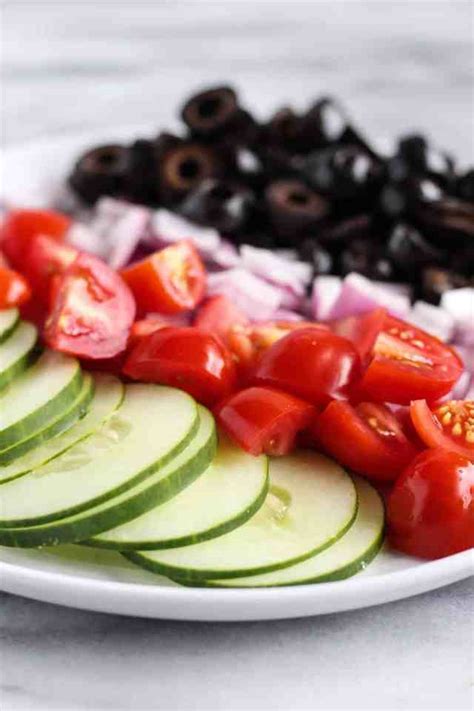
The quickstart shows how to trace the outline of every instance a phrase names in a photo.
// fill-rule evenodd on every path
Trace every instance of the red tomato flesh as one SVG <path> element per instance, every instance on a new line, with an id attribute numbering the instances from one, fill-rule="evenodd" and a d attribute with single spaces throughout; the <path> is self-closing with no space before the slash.
<path id="1" fill-rule="evenodd" d="M 134 294 L 139 312 L 143 314 L 150 312 L 159 312 L 165 314 L 174 314 L 195 308 L 202 299 L 205 293 L 206 273 L 202 260 L 190 241 L 182 241 L 159 251 L 149 257 L 122 270 L 121 274 Z"/>
<path id="2" fill-rule="evenodd" d="M 51 282 L 55 276 L 64 272 L 67 267 L 78 257 L 79 251 L 71 246 L 60 242 L 46 235 L 39 234 L 32 237 L 25 254 L 22 270 L 34 290 L 35 298 L 39 298 L 45 305 L 49 304 Z"/>
<path id="3" fill-rule="evenodd" d="M 32 238 L 39 234 L 46 235 L 58 241 L 62 241 L 71 223 L 71 219 L 65 215 L 57 212 L 46 210 L 16 210 L 9 212 L 0 228 L 0 247 L 12 265 L 21 271 L 23 267 L 23 259 L 29 247 Z"/>
<path id="4" fill-rule="evenodd" d="M 411 403 L 410 412 L 413 424 L 419 436 L 428 447 L 432 448 L 441 447 L 467 457 L 474 461 L 474 401 L 449 401 L 430 408 L 425 400 L 418 400 Z"/>
<path id="5" fill-rule="evenodd" d="M 235 373 L 231 356 L 223 344 L 217 338 L 194 327 L 185 327 L 181 328 L 169 327 L 158 330 L 139 340 L 127 358 L 123 371 L 128 376 L 135 380 L 164 384 L 182 389 L 190 394 L 203 404 L 210 405 L 227 396 L 232 390 L 235 380 Z"/>
<path id="6" fill-rule="evenodd" d="M 301 400 L 278 390 L 258 387 L 251 387 L 235 394 L 219 405 L 216 411 L 217 420 L 225 433 L 246 451 L 253 455 L 267 454 L 273 456 L 281 456 L 289 453 L 294 447 L 297 433 L 307 426 L 314 413 L 314 408 Z"/>
<path id="7" fill-rule="evenodd" d="M 378 481 L 390 481 L 396 478 L 417 454 L 418 450 L 408 438 L 396 416 L 385 405 L 363 402 L 354 407 L 350 403 L 341 401 L 332 401 L 317 419 L 311 429 L 317 444 L 342 464 L 358 473 Z"/>
<path id="8" fill-rule="evenodd" d="M 358 316 L 351 316 L 334 321 L 329 324 L 332 331 L 338 335 L 348 339 L 356 348 L 363 362 L 369 357 L 378 336 L 383 327 L 388 314 L 384 308 L 378 308 L 366 314 Z"/>
<path id="9" fill-rule="evenodd" d="M 243 312 L 236 306 L 232 302 L 229 298 L 223 295 L 209 297 L 199 309 L 194 322 L 194 326 L 218 336 L 225 341 L 228 333 L 232 326 L 245 326 L 249 324 L 249 320 Z"/>
<path id="10" fill-rule="evenodd" d="M 51 348 L 84 358 L 95 359 L 113 358 L 126 348 L 129 332 L 135 316 L 135 306 L 132 294 L 118 274 L 99 259 L 91 255 L 82 253 L 53 282 L 51 296 L 51 308 L 45 327 L 44 338 Z"/>
<path id="11" fill-rule="evenodd" d="M 31 295 L 31 289 L 27 282 L 21 274 L 9 268 L 0 267 L 0 309 L 6 309 L 22 305 L 30 299 Z"/>
<path id="12" fill-rule="evenodd" d="M 474 547 L 474 464 L 460 454 L 442 449 L 431 449 L 420 453 L 407 468 L 396 482 L 388 500 L 387 516 L 389 540 L 394 547 L 410 555 L 431 559 L 440 558 Z"/>

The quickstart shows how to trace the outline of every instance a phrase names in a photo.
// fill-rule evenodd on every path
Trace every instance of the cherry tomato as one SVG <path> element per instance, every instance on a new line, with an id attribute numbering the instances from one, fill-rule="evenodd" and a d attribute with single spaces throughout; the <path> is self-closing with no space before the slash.
<path id="1" fill-rule="evenodd" d="M 81 253 L 64 272 L 56 277 L 52 285 L 51 298 L 51 309 L 46 323 L 44 337 L 48 345 L 54 349 L 89 359 L 101 359 L 114 357 L 126 348 L 129 332 L 135 316 L 135 306 L 132 294 L 118 274 L 99 259 L 91 255 Z"/>
<path id="2" fill-rule="evenodd" d="M 193 245 L 187 241 L 182 241 L 159 251 L 147 258 L 128 267 L 120 273 L 131 289 L 135 297 L 140 313 L 157 312 L 168 314 L 173 314 L 192 309 L 201 301 L 205 293 L 206 273 L 202 260 Z"/>
<path id="3" fill-rule="evenodd" d="M 379 481 L 389 481 L 396 478 L 417 454 L 418 450 L 409 440 L 396 416 L 385 405 L 363 402 L 354 407 L 349 402 L 333 401 L 315 421 L 312 429 L 316 442 L 342 464 L 358 473 Z"/>
<path id="4" fill-rule="evenodd" d="M 474 547 L 474 464 L 460 454 L 442 449 L 429 449 L 418 455 L 396 482 L 388 500 L 387 516 L 389 539 L 394 547 L 410 555 L 431 559 L 444 557 Z"/>
<path id="5" fill-rule="evenodd" d="M 438 399 L 449 392 L 463 371 L 462 362 L 453 349 L 443 343 L 436 338 L 413 326 L 391 316 L 387 316 L 382 330 L 378 335 L 372 350 L 372 359 L 358 387 L 357 394 L 358 399 L 406 404 L 415 399 L 426 399 L 430 401 Z"/>
<path id="6" fill-rule="evenodd" d="M 157 330 L 168 327 L 185 327 L 189 325 L 186 315 L 173 315 L 149 314 L 146 318 L 135 321 L 131 329 L 129 341 L 130 346 L 135 345 L 140 339 L 149 335 Z"/>
<path id="7" fill-rule="evenodd" d="M 139 340 L 127 358 L 123 371 L 128 376 L 135 380 L 164 384 L 179 388 L 189 393 L 203 404 L 210 405 L 227 396 L 234 386 L 235 372 L 231 356 L 221 341 L 214 336 L 194 327 L 177 328 L 169 327 L 159 330 Z"/>
<path id="8" fill-rule="evenodd" d="M 231 328 L 235 326 L 248 326 L 249 320 L 246 316 L 229 298 L 224 295 L 217 295 L 209 298 L 204 303 L 199 309 L 194 322 L 195 326 L 218 336 L 225 341 L 228 333 Z"/>
<path id="9" fill-rule="evenodd" d="M 30 299 L 31 294 L 31 290 L 27 282 L 21 274 L 9 268 L 0 267 L 0 309 L 7 309 L 13 307 L 20 306 Z"/>
<path id="10" fill-rule="evenodd" d="M 39 234 L 46 235 L 58 241 L 62 241 L 71 223 L 71 219 L 65 215 L 57 212 L 46 210 L 16 210 L 9 212 L 0 228 L 0 244 L 4 253 L 12 265 L 21 271 L 23 267 L 23 259 L 33 237 Z"/>
<path id="11" fill-rule="evenodd" d="M 79 251 L 71 246 L 60 242 L 46 235 L 39 234 L 32 237 L 24 256 L 22 271 L 26 276 L 34 291 L 35 299 L 39 298 L 45 305 L 49 305 L 50 289 L 53 278 L 64 271 L 79 256 Z"/>
<path id="12" fill-rule="evenodd" d="M 441 447 L 467 457 L 474 461 L 474 401 L 449 401 L 430 408 L 425 400 L 418 400 L 411 403 L 410 412 L 413 424 L 419 436 L 428 447 L 432 448 Z"/>
<path id="13" fill-rule="evenodd" d="M 363 362 L 370 356 L 377 337 L 382 329 L 384 325 L 387 315 L 387 311 L 383 308 L 378 308 L 366 314 L 355 316 L 351 316 L 334 321 L 329 324 L 332 331 L 337 334 L 348 339 L 356 347 Z"/>
<path id="14" fill-rule="evenodd" d="M 291 332 L 272 345 L 262 356 L 257 366 L 253 380 L 254 384 L 280 389 L 300 397 L 317 406 L 324 406 L 333 398 L 340 399 L 346 395 L 349 387 L 359 375 L 360 367 L 360 359 L 353 345 L 345 339 L 320 328 L 303 328 Z"/>
<path id="15" fill-rule="evenodd" d="M 266 454 L 273 456 L 285 455 L 293 449 L 297 433 L 307 426 L 314 413 L 314 407 L 287 393 L 268 388 L 252 387 L 232 395 L 217 407 L 216 414 L 219 424 L 230 437 L 245 450 L 253 455 Z"/>

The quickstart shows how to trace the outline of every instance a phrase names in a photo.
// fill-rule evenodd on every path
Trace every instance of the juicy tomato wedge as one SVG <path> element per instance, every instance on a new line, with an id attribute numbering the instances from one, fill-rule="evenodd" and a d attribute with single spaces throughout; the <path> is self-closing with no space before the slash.
<path id="1" fill-rule="evenodd" d="M 135 316 L 135 304 L 131 292 L 117 273 L 99 259 L 91 255 L 81 253 L 61 275 L 56 276 L 52 285 L 51 298 L 51 307 L 45 327 L 44 337 L 48 345 L 54 349 L 84 358 L 93 359 L 112 358 L 126 348 L 129 332 Z"/>
<path id="2" fill-rule="evenodd" d="M 134 294 L 139 312 L 143 314 L 150 312 L 158 312 L 166 314 L 173 314 L 192 309 L 201 301 L 205 293 L 206 273 L 204 265 L 198 253 L 190 241 L 182 241 L 159 251 L 145 259 L 129 266 L 120 273 Z"/>
<path id="3" fill-rule="evenodd" d="M 287 454 L 293 449 L 298 432 L 306 427 L 314 414 L 314 408 L 300 399 L 286 393 L 269 388 L 251 387 L 235 394 L 219 405 L 216 411 L 217 420 L 225 433 L 246 451 L 253 455 L 267 454 L 271 456 L 281 456 Z"/>
<path id="4" fill-rule="evenodd" d="M 376 340 L 383 327 L 388 314 L 384 308 L 378 308 L 366 314 L 355 316 L 351 316 L 334 321 L 329 324 L 332 331 L 338 335 L 347 338 L 356 348 L 363 362 L 369 357 L 371 353 Z"/>
<path id="5" fill-rule="evenodd" d="M 22 271 L 23 265 L 23 259 L 29 247 L 32 238 L 39 234 L 46 235 L 58 241 L 62 241 L 71 223 L 71 219 L 65 215 L 54 211 L 46 210 L 15 210 L 9 212 L 0 228 L 0 242 L 1 248 L 13 267 Z"/>
<path id="6" fill-rule="evenodd" d="M 315 421 L 311 428 L 317 444 L 342 464 L 358 473 L 379 481 L 389 481 L 396 478 L 418 453 L 417 449 L 408 438 L 397 417 L 385 405 L 363 402 L 354 407 L 350 403 L 341 401 L 332 401 Z"/>
<path id="7" fill-rule="evenodd" d="M 177 328 L 169 327 L 158 330 L 139 340 L 130 353 L 126 361 L 123 372 L 134 380 L 164 384 L 179 388 L 187 392 L 205 405 L 211 405 L 230 394 L 234 386 L 235 372 L 231 356 L 221 341 L 214 336 L 194 327 Z"/>
<path id="8" fill-rule="evenodd" d="M 14 270 L 0 266 L 0 309 L 7 309 L 13 307 L 22 305 L 30 299 L 31 293 L 30 287 L 24 277 Z"/>
<path id="9" fill-rule="evenodd" d="M 288 392 L 317 406 L 323 407 L 332 399 L 342 399 L 347 393 L 348 389 L 360 374 L 360 358 L 354 347 L 348 340 L 320 328 L 301 328 L 291 332 L 272 345 L 261 357 L 252 380 L 255 385 L 273 387 Z"/>
<path id="10" fill-rule="evenodd" d="M 79 251 L 71 246 L 60 242 L 46 235 L 39 234 L 32 237 L 24 258 L 22 270 L 34 290 L 35 298 L 40 298 L 45 305 L 49 304 L 50 289 L 53 278 L 64 271 L 79 255 Z"/>
<path id="11" fill-rule="evenodd" d="M 134 322 L 130 331 L 129 346 L 134 345 L 141 339 L 160 329 L 173 326 L 178 327 L 185 327 L 189 325 L 186 315 L 175 315 L 149 314 L 146 318 L 140 319 Z"/>
<path id="12" fill-rule="evenodd" d="M 430 408 L 425 400 L 417 400 L 410 405 L 410 412 L 413 424 L 419 436 L 428 448 L 441 447 L 467 457 L 474 461 L 474 401 L 470 400 L 460 401 L 448 401 Z"/>
<path id="13" fill-rule="evenodd" d="M 430 449 L 419 454 L 396 482 L 388 500 L 387 515 L 389 540 L 394 547 L 410 555 L 431 559 L 444 557 L 474 547 L 474 464 L 460 454 L 442 449 Z"/>
<path id="14" fill-rule="evenodd" d="M 194 326 L 218 336 L 225 341 L 228 333 L 231 328 L 237 326 L 248 326 L 249 320 L 246 316 L 229 298 L 224 295 L 215 295 L 206 300 L 199 309 L 194 322 Z"/>
<path id="15" fill-rule="evenodd" d="M 407 404 L 416 399 L 436 400 L 449 392 L 463 371 L 463 364 L 454 350 L 436 338 L 409 324 L 388 315 L 385 320 L 383 329 L 376 338 L 372 351 L 372 359 L 358 387 L 356 398 L 384 402 Z"/>

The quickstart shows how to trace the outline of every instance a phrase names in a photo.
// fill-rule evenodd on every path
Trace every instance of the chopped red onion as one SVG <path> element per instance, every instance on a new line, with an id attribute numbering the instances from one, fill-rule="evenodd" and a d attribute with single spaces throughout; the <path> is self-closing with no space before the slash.
<path id="1" fill-rule="evenodd" d="M 299 293 L 290 288 L 286 287 L 280 287 L 275 284 L 275 287 L 279 288 L 281 295 L 281 307 L 285 309 L 295 311 L 299 311 L 303 309 L 305 298 L 305 291 L 303 287 Z"/>
<path id="2" fill-rule="evenodd" d="M 470 389 L 471 385 L 474 385 L 473 375 L 470 371 L 465 370 L 460 377 L 452 389 L 441 401 L 458 400 L 471 399 L 466 397 Z"/>
<path id="3" fill-rule="evenodd" d="M 330 314 L 340 294 L 342 287 L 342 280 L 336 276 L 319 276 L 314 279 L 311 300 L 311 312 L 316 321 L 323 321 L 328 320 Z"/>
<path id="4" fill-rule="evenodd" d="M 230 242 L 223 239 L 217 249 L 207 256 L 206 257 L 206 263 L 210 268 L 221 269 L 227 269 L 239 266 L 241 260 L 237 248 Z"/>
<path id="5" fill-rule="evenodd" d="M 474 346 L 474 288 L 466 287 L 448 291 L 443 294 L 441 301 L 441 306 L 453 317 L 455 324 L 455 330 L 454 339 L 461 344 Z"/>
<path id="6" fill-rule="evenodd" d="M 275 321 L 290 322 L 298 322 L 304 320 L 304 318 L 301 314 L 291 310 L 283 309 L 279 309 L 274 313 L 273 318 Z"/>
<path id="7" fill-rule="evenodd" d="M 443 309 L 423 301 L 417 301 L 413 306 L 407 318 L 409 322 L 418 327 L 446 342 L 450 341 L 454 334 L 455 324 L 452 315 Z"/>
<path id="8" fill-rule="evenodd" d="M 152 223 L 153 233 L 157 242 L 161 245 L 166 245 L 174 243 L 181 240 L 187 239 L 191 241 L 204 259 L 212 259 L 213 255 L 219 247 L 221 242 L 220 235 L 215 229 L 199 226 L 165 209 L 159 209 L 153 212 Z"/>
<path id="9" fill-rule="evenodd" d="M 376 285 L 364 276 L 356 273 L 350 273 L 343 281 L 340 293 L 329 314 L 330 319 L 342 318 L 351 315 L 358 315 L 379 307 L 384 307 L 395 316 L 406 317 L 410 309 L 410 300 L 407 296 Z"/>
<path id="10" fill-rule="evenodd" d="M 66 242 L 80 251 L 84 251 L 98 256 L 102 258 L 106 258 L 108 250 L 106 241 L 100 237 L 98 233 L 85 224 L 78 222 L 74 222 L 69 228 L 65 236 Z"/>
<path id="11" fill-rule="evenodd" d="M 281 257 L 270 250 L 255 247 L 248 245 L 243 245 L 240 249 L 240 253 L 242 260 L 242 265 L 254 274 L 277 286 L 281 286 L 290 289 L 297 294 L 302 296 L 305 290 L 305 286 L 310 283 L 312 274 L 312 269 L 310 265 L 304 262 L 289 259 L 285 257 Z"/>
<path id="12" fill-rule="evenodd" d="M 219 272 L 208 274 L 208 295 L 222 294 L 226 296 L 252 320 L 263 320 L 270 319 L 281 305 L 282 297 L 281 291 L 253 274 L 241 268 L 235 268 Z"/>
<path id="13" fill-rule="evenodd" d="M 411 299 L 413 290 L 410 285 L 402 282 L 394 282 L 372 281 L 373 284 L 388 291 L 391 291 L 397 294 L 401 294 L 406 296 Z"/>
<path id="14" fill-rule="evenodd" d="M 463 362 L 465 369 L 470 372 L 474 374 L 474 347 L 470 346 L 462 346 L 455 344 L 454 348 L 461 358 Z"/>
<path id="15" fill-rule="evenodd" d="M 165 323 L 170 326 L 181 327 L 186 327 L 191 325 L 193 318 L 193 314 L 190 310 L 186 312 L 172 315 L 167 314 L 163 314 L 156 312 L 150 312 L 145 316 L 146 320 L 156 321 L 160 321 L 161 323 Z"/>

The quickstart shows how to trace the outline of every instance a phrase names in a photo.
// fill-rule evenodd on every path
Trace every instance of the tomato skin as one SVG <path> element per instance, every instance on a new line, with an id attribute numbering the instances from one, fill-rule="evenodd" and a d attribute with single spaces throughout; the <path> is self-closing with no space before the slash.
<path id="1" fill-rule="evenodd" d="M 165 314 L 175 314 L 195 308 L 205 295 L 206 273 L 204 265 L 197 251 L 190 241 L 182 241 L 156 252 L 143 260 L 128 267 L 120 273 L 134 294 L 139 312 L 143 314 L 150 312 L 159 312 Z"/>
<path id="2" fill-rule="evenodd" d="M 23 272 L 34 290 L 35 298 L 39 298 L 47 307 L 49 303 L 51 282 L 55 276 L 64 272 L 67 267 L 78 257 L 79 251 L 73 247 L 43 234 L 33 235 L 25 254 L 23 264 Z"/>
<path id="3" fill-rule="evenodd" d="M 0 309 L 6 309 L 22 305 L 30 299 L 31 295 L 31 290 L 29 284 L 21 274 L 9 268 L 0 267 Z"/>
<path id="4" fill-rule="evenodd" d="M 207 299 L 200 307 L 194 321 L 194 326 L 218 336 L 225 341 L 229 330 L 236 325 L 241 326 L 248 326 L 249 320 L 246 316 L 229 298 L 224 295 L 216 295 Z"/>
<path id="5" fill-rule="evenodd" d="M 356 348 L 363 362 L 369 358 L 378 335 L 382 329 L 388 315 L 386 309 L 382 308 L 378 308 L 366 314 L 346 317 L 329 323 L 331 330 L 338 335 L 348 339 Z"/>
<path id="6" fill-rule="evenodd" d="M 408 554 L 429 559 L 441 558 L 474 547 L 474 465 L 466 458 L 456 453 L 441 449 L 431 449 L 423 452 L 411 463 L 396 482 L 388 500 L 387 515 L 389 540 L 394 547 Z"/>
<path id="7" fill-rule="evenodd" d="M 410 407 L 410 413 L 413 424 L 419 436 L 428 448 L 441 447 L 449 451 L 453 451 L 474 461 L 474 401 L 449 401 L 430 409 L 426 400 L 415 400 Z M 471 420 L 472 424 L 467 420 Z"/>
<path id="8" fill-rule="evenodd" d="M 98 258 L 81 252 L 61 275 L 57 275 L 53 281 L 51 293 L 51 308 L 45 325 L 44 336 L 46 342 L 51 348 L 87 359 L 101 359 L 112 358 L 126 349 L 130 329 L 135 315 L 135 304 L 131 293 L 118 274 Z"/>
<path id="9" fill-rule="evenodd" d="M 436 338 L 409 324 L 393 317 L 387 315 L 383 330 L 379 333 L 372 350 L 372 359 L 354 395 L 359 399 L 365 399 L 380 402 L 388 402 L 407 405 L 414 399 L 426 399 L 432 403 L 449 392 L 463 371 L 463 363 L 454 350 Z"/>
<path id="10" fill-rule="evenodd" d="M 0 228 L 0 242 L 1 248 L 12 266 L 22 271 L 24 257 L 29 247 L 31 239 L 39 234 L 46 235 L 58 241 L 62 241 L 71 223 L 71 219 L 65 215 L 54 211 L 46 210 L 15 210 L 9 212 Z"/>
<path id="11" fill-rule="evenodd" d="M 205 405 L 211 405 L 230 394 L 235 384 L 235 371 L 231 356 L 219 339 L 194 327 L 168 327 L 156 331 L 148 336 L 141 338 L 131 351 L 122 370 L 126 375 L 135 380 L 164 384 L 184 390 Z"/>
<path id="12" fill-rule="evenodd" d="M 315 441 L 328 453 L 345 466 L 371 479 L 378 481 L 393 481 L 413 459 L 419 451 L 408 438 L 400 423 L 392 412 L 383 405 L 371 403 L 361 403 L 355 407 L 348 402 L 340 401 L 332 401 L 316 419 L 311 429 Z"/>
<path id="13" fill-rule="evenodd" d="M 305 402 L 286 393 L 269 388 L 251 387 L 232 395 L 218 406 L 215 411 L 218 422 L 227 435 L 250 454 L 257 456 L 263 453 L 273 456 L 281 456 L 289 453 L 294 447 L 297 433 L 306 427 L 314 414 L 314 408 Z"/>
<path id="14" fill-rule="evenodd" d="M 253 384 L 275 388 L 288 392 L 317 406 L 323 407 L 333 398 L 340 399 L 346 395 L 350 386 L 360 375 L 360 358 L 353 345 L 345 339 L 319 328 L 303 328 L 292 331 L 272 345 L 261 357 L 252 380 Z"/>

